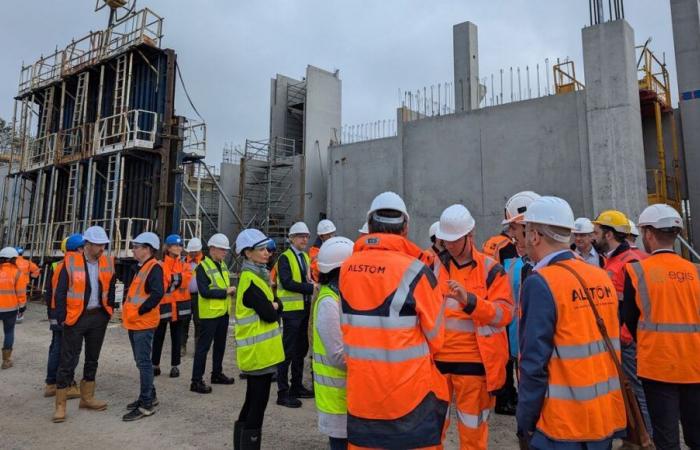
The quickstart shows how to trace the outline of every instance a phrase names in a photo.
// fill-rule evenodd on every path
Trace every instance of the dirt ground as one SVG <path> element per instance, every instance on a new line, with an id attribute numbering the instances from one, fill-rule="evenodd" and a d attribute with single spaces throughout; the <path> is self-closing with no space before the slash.
<path id="1" fill-rule="evenodd" d="M 43 398 L 43 392 L 50 333 L 43 304 L 31 303 L 23 324 L 17 324 L 13 358 L 15 367 L 0 371 L 0 449 L 86 448 L 113 449 L 175 448 L 180 449 L 211 449 L 232 448 L 232 427 L 244 399 L 246 381 L 238 380 L 233 343 L 230 336 L 224 362 L 224 373 L 237 378 L 234 386 L 214 385 L 212 394 L 204 395 L 189 392 L 189 383 L 192 365 L 193 342 L 188 342 L 188 352 L 180 365 L 181 377 L 174 379 L 168 378 L 170 347 L 167 334 L 161 367 L 164 374 L 154 379 L 160 403 L 156 415 L 134 422 L 123 422 L 120 417 L 126 413 L 126 405 L 137 398 L 139 389 L 138 375 L 126 333 L 119 323 L 110 323 L 102 350 L 97 377 L 97 397 L 110 403 L 105 412 L 80 411 L 77 400 L 69 400 L 67 422 L 60 424 L 51 423 L 54 398 Z M 294 410 L 275 405 L 275 388 L 274 384 L 264 423 L 262 447 L 266 449 L 327 449 L 327 438 L 318 432 L 314 400 L 305 400 L 302 408 Z M 490 449 L 517 449 L 514 418 L 492 415 L 490 422 Z M 444 448 L 458 449 L 454 419 Z M 82 373 L 82 358 L 75 375 L 78 381 Z M 207 382 L 212 362 L 210 358 L 207 363 Z"/>

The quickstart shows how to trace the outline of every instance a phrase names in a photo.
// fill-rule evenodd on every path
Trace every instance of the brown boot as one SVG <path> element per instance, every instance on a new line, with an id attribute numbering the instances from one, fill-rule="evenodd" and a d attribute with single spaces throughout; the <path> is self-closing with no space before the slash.
<path id="1" fill-rule="evenodd" d="M 53 423 L 60 423 L 65 421 L 66 415 L 67 389 L 56 389 L 55 410 L 53 418 Z"/>
<path id="2" fill-rule="evenodd" d="M 75 382 L 73 382 L 67 389 L 67 399 L 71 400 L 69 399 L 81 398 L 81 394 L 80 390 Z"/>
<path id="3" fill-rule="evenodd" d="M 107 407 L 107 403 L 102 401 L 97 400 L 94 398 L 95 386 L 95 382 L 82 380 L 80 384 L 80 389 L 81 399 L 79 404 L 79 408 L 83 408 L 88 409 L 99 411 L 105 410 Z"/>
<path id="4" fill-rule="evenodd" d="M 44 393 L 44 397 L 54 397 L 56 394 L 56 384 L 46 384 Z"/>
<path id="5" fill-rule="evenodd" d="M 12 349 L 2 349 L 2 363 L 1 368 L 3 369 L 7 369 L 13 367 L 13 363 L 11 359 L 12 351 Z"/>

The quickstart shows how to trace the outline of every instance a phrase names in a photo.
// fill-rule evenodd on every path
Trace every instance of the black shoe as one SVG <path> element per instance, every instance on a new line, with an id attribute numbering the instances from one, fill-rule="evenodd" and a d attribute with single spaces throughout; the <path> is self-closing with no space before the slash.
<path id="1" fill-rule="evenodd" d="M 278 405 L 283 406 L 290 408 L 298 408 L 302 406 L 302 402 L 297 398 L 288 396 L 289 395 L 286 395 L 282 396 L 278 396 L 277 403 Z"/>
<path id="2" fill-rule="evenodd" d="M 235 421 L 234 424 L 233 447 L 234 450 L 240 450 L 241 446 L 241 435 L 244 428 L 245 422 L 243 421 Z"/>
<path id="3" fill-rule="evenodd" d="M 261 429 L 249 430 L 243 429 L 241 432 L 241 450 L 259 450 L 261 447 Z"/>
<path id="4" fill-rule="evenodd" d="M 314 398 L 314 392 L 308 389 L 307 389 L 303 386 L 302 386 L 298 388 L 294 388 L 290 389 L 289 394 L 290 397 L 300 398 L 303 399 Z"/>
<path id="5" fill-rule="evenodd" d="M 218 374 L 212 374 L 211 377 L 211 382 L 212 384 L 216 384 L 231 385 L 235 383 L 235 379 L 234 378 L 230 378 L 225 375 L 222 373 Z"/>
<path id="6" fill-rule="evenodd" d="M 132 410 L 137 408 L 141 406 L 141 402 L 138 398 L 137 400 L 127 405 L 127 410 Z M 154 397 L 151 404 L 154 407 L 159 405 L 159 400 L 155 397 Z"/>
<path id="7" fill-rule="evenodd" d="M 208 394 L 212 392 L 212 387 L 207 385 L 201 380 L 197 381 L 195 381 L 191 382 L 190 389 L 190 391 L 202 394 Z"/>
<path id="8" fill-rule="evenodd" d="M 179 367 L 172 367 L 169 376 L 171 378 L 176 378 L 180 376 L 180 372 L 178 368 Z"/>
<path id="9" fill-rule="evenodd" d="M 509 402 L 505 402 L 502 404 L 496 405 L 495 409 L 495 413 L 501 415 L 511 416 L 515 416 L 516 412 L 516 406 L 513 404 Z"/>
<path id="10" fill-rule="evenodd" d="M 161 375 L 161 370 L 159 366 L 154 366 L 153 370 L 154 376 L 158 376 Z"/>
<path id="11" fill-rule="evenodd" d="M 123 421 L 133 421 L 137 420 L 153 415 L 156 411 L 155 406 L 151 405 L 151 406 L 140 405 L 123 416 Z"/>

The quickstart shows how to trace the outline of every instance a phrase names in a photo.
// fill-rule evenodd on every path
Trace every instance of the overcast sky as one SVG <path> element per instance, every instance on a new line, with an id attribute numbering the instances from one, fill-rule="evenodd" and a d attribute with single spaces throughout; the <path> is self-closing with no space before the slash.
<path id="1" fill-rule="evenodd" d="M 137 0 L 139 8 L 148 7 L 164 17 L 164 46 L 175 49 L 188 90 L 197 108 L 208 123 L 208 162 L 219 162 L 224 143 L 243 144 L 246 138 L 267 138 L 269 122 L 269 79 L 278 73 L 301 78 L 308 63 L 329 70 L 339 69 L 343 85 L 342 123 L 352 124 L 395 118 L 399 89 L 416 89 L 452 80 L 452 25 L 469 20 L 479 26 L 480 77 L 487 77 L 511 66 L 544 65 L 544 60 L 569 57 L 577 63 L 577 77 L 583 78 L 581 30 L 589 21 L 588 0 L 297 0 L 293 1 L 237 0 Z M 10 120 L 22 61 L 29 62 L 95 30 L 104 28 L 107 21 L 106 11 L 92 12 L 96 0 L 2 0 L 3 8 L 0 18 L 0 117 Z M 638 44 L 653 36 L 651 48 L 660 56 L 665 52 L 676 99 L 675 69 L 669 0 L 626 0 L 626 18 L 635 30 L 635 39 Z M 177 113 L 193 116 L 178 84 Z M 536 89 L 534 72 L 531 82 L 533 93 Z"/>

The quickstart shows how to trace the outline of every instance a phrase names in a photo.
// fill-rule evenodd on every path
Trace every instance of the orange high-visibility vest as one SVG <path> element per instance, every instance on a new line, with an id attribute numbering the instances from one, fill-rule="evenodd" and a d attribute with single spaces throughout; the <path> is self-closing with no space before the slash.
<path id="1" fill-rule="evenodd" d="M 663 253 L 654 254 L 645 260 L 628 264 L 626 270 L 636 291 L 636 302 L 640 315 L 637 331 L 637 371 L 639 377 L 670 383 L 700 383 L 700 292 L 700 277 L 697 266 L 674 253 Z"/>
<path id="2" fill-rule="evenodd" d="M 315 245 L 310 248 L 309 252 L 310 264 L 310 273 L 312 280 L 318 282 L 320 273 L 318 267 L 318 254 L 321 248 Z"/>
<path id="3" fill-rule="evenodd" d="M 623 300 L 625 265 L 629 262 L 646 259 L 648 255 L 640 250 L 631 248 L 605 260 L 605 264 L 604 268 L 612 280 L 614 286 L 617 294 L 618 300 Z M 628 345 L 632 342 L 632 336 L 625 324 L 622 324 L 621 336 L 622 342 Z"/>
<path id="4" fill-rule="evenodd" d="M 487 239 L 483 245 L 483 253 L 497 261 L 499 261 L 499 253 L 501 249 L 512 243 L 512 239 L 509 237 L 502 234 L 498 234 Z"/>
<path id="5" fill-rule="evenodd" d="M 70 326 L 74 325 L 82 314 L 88 304 L 85 301 L 86 283 L 88 283 L 84 256 L 76 252 L 68 252 L 65 257 L 63 263 L 68 276 L 68 289 L 66 299 L 66 316 L 64 324 Z M 107 313 L 111 316 L 113 312 L 113 308 L 109 304 L 109 289 L 114 273 L 114 262 L 112 257 L 102 255 L 98 260 L 98 281 L 101 287 L 101 294 L 100 303 Z"/>
<path id="6" fill-rule="evenodd" d="M 122 320 L 124 328 L 128 330 L 144 330 L 156 328 L 160 321 L 160 315 L 159 308 L 154 308 L 146 314 L 139 315 L 138 311 L 140 306 L 146 301 L 149 295 L 145 290 L 147 278 L 150 272 L 155 265 L 162 265 L 154 257 L 141 266 L 139 271 L 134 277 L 129 288 L 123 307 Z"/>
<path id="7" fill-rule="evenodd" d="M 417 248 L 402 236 L 387 234 L 369 234 L 356 245 L 356 252 L 342 265 L 339 286 L 342 303 L 341 325 L 345 347 L 347 368 L 348 437 L 351 444 L 373 448 L 417 448 L 439 444 L 449 399 L 446 381 L 434 364 L 432 356 L 443 343 L 443 304 L 434 275 L 426 266 L 412 255 Z"/>
<path id="8" fill-rule="evenodd" d="M 556 307 L 556 321 L 553 338 L 554 350 L 547 366 L 549 386 L 536 428 L 551 439 L 561 441 L 599 441 L 610 437 L 626 427 L 626 415 L 617 372 L 611 357 L 607 351 L 592 311 L 579 281 L 564 268 L 551 265 L 538 270 L 550 289 Z M 561 261 L 577 272 L 587 283 L 590 293 L 619 357 L 620 342 L 619 337 L 618 302 L 613 284 L 605 272 L 579 259 Z"/>
<path id="9" fill-rule="evenodd" d="M 191 306 L 191 296 L 189 290 L 189 283 L 193 275 L 193 273 L 188 265 L 180 258 L 175 258 L 169 255 L 165 255 L 162 265 L 163 271 L 165 292 L 164 296 L 159 305 L 160 315 L 160 319 L 168 319 L 172 321 L 177 321 L 182 317 L 190 315 L 192 311 Z M 180 282 L 179 287 L 175 288 L 171 286 L 172 277 L 180 277 Z"/>
<path id="10" fill-rule="evenodd" d="M 25 305 L 26 299 L 25 295 L 26 285 L 23 284 L 21 272 L 16 265 L 10 262 L 5 262 L 0 265 L 0 312 L 5 312 L 16 311 Z"/>
<path id="11" fill-rule="evenodd" d="M 435 357 L 436 361 L 453 362 L 475 362 L 483 364 L 486 372 L 487 389 L 491 392 L 500 389 L 505 382 L 505 366 L 509 358 L 507 333 L 505 327 L 512 320 L 513 302 L 511 290 L 506 273 L 500 264 L 472 247 L 473 262 L 461 268 L 452 260 L 442 273 L 442 277 L 460 282 L 468 292 L 476 296 L 476 307 L 470 315 L 463 311 L 464 305 L 454 298 L 448 297 L 446 301 L 445 322 L 445 344 Z"/>

